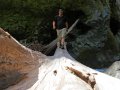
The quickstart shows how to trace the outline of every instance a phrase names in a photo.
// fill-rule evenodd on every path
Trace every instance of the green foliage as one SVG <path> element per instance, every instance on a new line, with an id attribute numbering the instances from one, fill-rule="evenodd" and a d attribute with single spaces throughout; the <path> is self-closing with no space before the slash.
<path id="1" fill-rule="evenodd" d="M 38 36 L 37 36 L 40 42 L 43 38 L 50 38 L 49 37 L 51 36 L 49 35 L 46 36 L 46 33 L 48 33 L 48 30 L 51 29 L 51 24 L 52 20 L 56 13 L 56 10 L 61 7 L 62 8 L 66 9 L 64 10 L 75 11 L 81 11 L 84 13 L 85 17 L 81 19 L 83 19 L 90 22 L 94 20 L 98 20 L 99 17 L 101 17 L 102 12 L 106 12 L 109 10 L 107 9 L 105 9 L 104 6 L 107 1 L 108 0 L 103 1 L 95 0 L 58 0 L 1 0 L 0 7 L 0 17 L 1 21 L 0 22 L 0 26 L 7 30 L 12 34 L 19 40 L 28 38 L 32 38 L 33 37 L 35 32 L 38 32 Z M 73 16 L 72 16 L 71 19 L 75 17 Z M 107 16 L 106 13 L 105 14 L 105 16 Z M 42 39 L 42 35 L 43 37 Z"/>
<path id="2" fill-rule="evenodd" d="M 40 43 L 41 41 L 45 42 L 49 41 L 50 35 L 51 34 L 47 31 L 51 29 L 51 25 L 54 15 L 55 17 L 56 11 L 59 7 L 63 7 L 64 9 L 68 9 L 67 8 L 72 10 L 71 6 L 72 4 L 73 8 L 77 7 L 78 5 L 78 3 L 75 3 L 73 6 L 71 1 L 63 0 L 1 0 L 0 7 L 0 27 L 1 27 L 11 33 L 16 39 L 20 40 L 25 39 L 29 42 L 33 41 L 33 38 L 36 37 Z M 37 36 L 35 35 L 36 31 L 38 33 Z"/>
<path id="3" fill-rule="evenodd" d="M 6 11 L 8 12 L 4 11 L 1 16 L 3 17 L 0 17 L 1 20 L 0 25 L 1 27 L 8 31 L 19 40 L 22 39 L 26 38 L 30 33 L 30 29 L 32 26 L 32 29 L 35 25 L 31 23 L 33 23 L 33 19 L 35 23 L 35 21 L 32 17 L 31 19 L 30 16 L 26 15 L 28 16 L 24 16 L 16 13 L 11 12 L 13 13 Z"/>

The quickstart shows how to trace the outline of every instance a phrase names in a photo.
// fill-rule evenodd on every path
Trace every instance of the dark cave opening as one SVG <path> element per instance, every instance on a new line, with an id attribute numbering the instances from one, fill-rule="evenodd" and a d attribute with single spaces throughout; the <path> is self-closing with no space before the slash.
<path id="1" fill-rule="evenodd" d="M 114 35 L 116 35 L 120 29 L 120 22 L 117 20 L 113 18 L 111 18 L 110 21 L 110 25 L 111 31 L 112 31 Z"/>

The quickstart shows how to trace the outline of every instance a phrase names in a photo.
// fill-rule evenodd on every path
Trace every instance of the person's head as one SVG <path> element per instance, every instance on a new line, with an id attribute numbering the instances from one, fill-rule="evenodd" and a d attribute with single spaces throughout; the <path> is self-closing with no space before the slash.
<path id="1" fill-rule="evenodd" d="M 60 8 L 58 12 L 59 16 L 62 16 L 63 14 L 63 10 L 61 9 Z"/>

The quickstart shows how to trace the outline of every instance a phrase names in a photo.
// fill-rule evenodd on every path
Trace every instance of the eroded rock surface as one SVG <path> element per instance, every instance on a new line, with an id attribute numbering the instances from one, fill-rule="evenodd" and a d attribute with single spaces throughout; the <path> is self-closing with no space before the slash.
<path id="1" fill-rule="evenodd" d="M 120 79 L 120 61 L 117 61 L 115 62 L 107 69 L 105 73 L 107 73 L 107 74 Z"/>

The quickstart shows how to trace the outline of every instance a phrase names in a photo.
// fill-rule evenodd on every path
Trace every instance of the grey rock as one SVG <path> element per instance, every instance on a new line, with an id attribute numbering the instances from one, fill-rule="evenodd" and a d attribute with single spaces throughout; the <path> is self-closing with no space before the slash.
<path id="1" fill-rule="evenodd" d="M 117 61 L 115 62 L 107 69 L 105 73 L 108 74 L 112 76 L 120 79 L 120 61 Z"/>
<path id="2" fill-rule="evenodd" d="M 116 38 L 111 31 L 110 24 L 110 19 L 113 14 L 111 14 L 111 12 L 114 13 L 115 9 L 109 2 L 109 1 L 110 0 L 106 0 L 104 1 L 94 1 L 93 6 L 91 7 L 95 7 L 97 8 L 86 10 L 83 11 L 89 11 L 87 20 L 86 19 L 85 24 L 91 27 L 93 27 L 87 31 L 87 32 L 83 34 L 78 32 L 75 32 L 76 31 L 78 30 L 73 30 L 74 32 L 70 32 L 76 37 L 73 41 L 69 42 L 68 43 L 69 46 L 71 46 L 69 50 L 69 51 L 74 58 L 86 65 L 92 67 L 100 67 L 98 68 L 104 67 L 108 67 L 112 63 L 117 60 L 120 60 L 119 48 L 120 46 L 118 40 L 120 41 L 118 36 L 117 40 Z M 118 0 L 113 4 L 115 4 L 117 8 L 118 6 Z M 92 2 L 90 1 L 86 3 L 86 6 L 88 6 L 89 2 Z M 112 12 L 110 8 L 110 6 L 112 8 Z M 111 3 L 113 0 L 110 1 Z M 91 13 L 89 13 L 89 12 L 93 12 Z M 115 15 L 117 15 L 116 12 Z M 117 12 L 119 12 L 118 10 Z M 82 31 L 82 28 L 81 29 Z"/>

